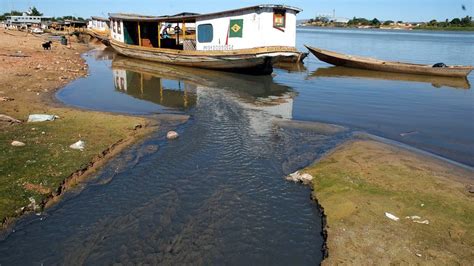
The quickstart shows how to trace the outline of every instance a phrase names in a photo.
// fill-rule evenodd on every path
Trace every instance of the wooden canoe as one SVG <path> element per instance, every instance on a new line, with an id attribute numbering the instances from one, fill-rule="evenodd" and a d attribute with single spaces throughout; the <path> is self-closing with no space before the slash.
<path id="1" fill-rule="evenodd" d="M 128 45 L 111 39 L 110 42 L 112 47 L 119 53 L 129 57 L 163 63 L 185 66 L 244 73 L 251 74 L 271 74 L 273 71 L 273 64 L 287 57 L 292 57 L 300 55 L 294 47 L 288 47 L 276 46 L 247 49 L 223 51 L 207 51 L 185 50 L 180 50 L 160 48 L 154 48 L 132 45 Z"/>
<path id="2" fill-rule="evenodd" d="M 316 48 L 308 46 L 306 46 L 310 52 L 316 56 L 320 60 L 333 65 L 340 66 L 378 71 L 412 74 L 423 75 L 429 75 L 451 77 L 466 77 L 474 68 L 473 66 L 458 66 L 434 67 L 431 65 L 416 64 L 397 62 L 385 61 L 372 58 L 347 55 L 331 51 Z"/>

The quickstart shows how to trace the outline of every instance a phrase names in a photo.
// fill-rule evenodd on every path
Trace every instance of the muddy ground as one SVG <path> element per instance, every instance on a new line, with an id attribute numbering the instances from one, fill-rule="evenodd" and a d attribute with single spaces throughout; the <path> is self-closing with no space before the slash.
<path id="1" fill-rule="evenodd" d="M 95 171 L 105 160 L 152 130 L 150 123 L 156 125 L 155 121 L 146 118 L 80 110 L 64 106 L 55 99 L 54 93 L 73 80 L 87 75 L 87 66 L 80 55 L 88 50 L 102 47 L 80 42 L 78 38 L 70 36 L 71 45 L 65 46 L 54 40 L 50 50 L 44 50 L 42 45 L 49 37 L 48 35 L 36 36 L 22 32 L 0 30 L 0 115 L 5 115 L 0 123 L 0 220 L 5 228 L 15 218 L 28 211 L 40 211 L 49 202 L 88 174 Z M 30 114 L 51 114 L 61 117 L 55 121 L 35 123 L 26 122 Z M 83 151 L 72 149 L 68 146 L 80 140 L 85 141 L 86 145 Z M 5 116 L 21 121 L 21 123 L 6 121 Z M 12 146 L 13 141 L 23 142 L 25 146 Z"/>

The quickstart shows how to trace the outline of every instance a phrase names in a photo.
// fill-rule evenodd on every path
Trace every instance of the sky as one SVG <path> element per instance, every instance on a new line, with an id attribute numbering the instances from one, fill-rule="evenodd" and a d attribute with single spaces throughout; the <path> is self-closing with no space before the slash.
<path id="1" fill-rule="evenodd" d="M 5 13 L 13 9 L 22 11 L 27 10 L 29 6 L 36 6 L 38 10 L 48 16 L 63 16 L 68 15 L 84 17 L 97 16 L 105 16 L 109 13 L 119 12 L 149 15 L 170 15 L 186 11 L 191 12 L 204 13 L 224 10 L 267 3 L 288 5 L 302 8 L 303 12 L 298 15 L 298 19 L 312 18 L 319 14 L 332 14 L 334 9 L 337 17 L 350 18 L 354 17 L 377 18 L 381 20 L 399 20 L 415 22 L 422 21 L 428 21 L 432 19 L 443 20 L 457 17 L 474 16 L 474 0 L 288 0 L 284 1 L 280 0 L 243 0 L 239 1 L 213 0 L 201 0 L 197 1 L 187 0 L 172 0 L 168 1 L 158 0 L 38 0 L 0 0 L 0 13 Z M 463 4 L 467 10 L 461 9 Z"/>

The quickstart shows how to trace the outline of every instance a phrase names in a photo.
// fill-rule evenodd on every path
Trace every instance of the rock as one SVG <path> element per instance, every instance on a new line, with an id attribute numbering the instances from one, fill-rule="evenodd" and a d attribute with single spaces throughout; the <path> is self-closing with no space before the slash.
<path id="1" fill-rule="evenodd" d="M 0 123 L 6 123 L 13 124 L 18 123 L 18 124 L 22 123 L 21 121 L 6 115 L 0 114 Z"/>
<path id="2" fill-rule="evenodd" d="M 466 187 L 468 192 L 470 193 L 474 193 L 474 186 L 473 185 L 469 185 Z"/>
<path id="3" fill-rule="evenodd" d="M 167 139 L 171 140 L 176 139 L 180 136 L 179 135 L 177 132 L 173 131 L 169 131 L 167 134 Z"/>
<path id="4" fill-rule="evenodd" d="M 22 147 L 26 145 L 25 143 L 18 141 L 12 141 L 11 145 L 15 147 Z"/>
<path id="5" fill-rule="evenodd" d="M 0 101 L 3 102 L 9 101 L 13 101 L 14 99 L 10 97 L 2 96 L 1 98 L 0 96 Z"/>
<path id="6" fill-rule="evenodd" d="M 133 130 L 137 130 L 142 128 L 144 127 L 140 124 L 136 124 L 133 129 Z"/>
<path id="7" fill-rule="evenodd" d="M 301 174 L 298 170 L 297 172 L 291 174 L 286 177 L 285 179 L 289 181 L 297 182 L 301 182 L 305 184 L 309 184 L 312 181 L 313 177 L 312 175 L 305 173 Z"/>

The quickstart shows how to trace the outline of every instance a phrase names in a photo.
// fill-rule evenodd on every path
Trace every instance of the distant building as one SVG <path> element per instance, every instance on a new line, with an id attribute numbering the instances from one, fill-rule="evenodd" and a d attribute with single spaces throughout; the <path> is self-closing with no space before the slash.
<path id="1" fill-rule="evenodd" d="M 50 20 L 51 19 L 50 17 L 38 16 L 31 16 L 26 13 L 22 13 L 24 14 L 20 16 L 8 16 L 6 21 L 5 24 L 7 27 L 14 27 L 16 28 L 21 27 L 25 28 L 36 27 L 45 28 L 46 22 Z"/>

